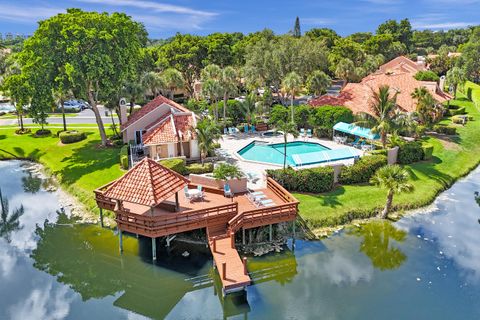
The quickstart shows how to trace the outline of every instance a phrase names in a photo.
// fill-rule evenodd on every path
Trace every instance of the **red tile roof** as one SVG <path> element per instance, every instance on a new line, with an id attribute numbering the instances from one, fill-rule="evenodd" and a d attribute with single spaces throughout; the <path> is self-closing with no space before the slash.
<path id="1" fill-rule="evenodd" d="M 145 105 L 139 110 L 132 114 L 128 119 L 128 121 L 121 125 L 122 130 L 126 128 L 161 105 L 165 103 L 180 110 L 184 112 L 191 112 L 190 110 L 179 104 L 161 95 L 159 95 Z"/>
<path id="2" fill-rule="evenodd" d="M 332 99 L 320 97 L 311 101 L 310 104 L 314 106 L 329 105 L 342 105 L 351 109 L 355 114 L 361 112 L 370 112 L 370 106 L 372 102 L 373 92 L 378 90 L 379 86 L 388 85 L 394 91 L 398 91 L 397 100 L 397 105 L 401 110 L 409 112 L 415 111 L 417 101 L 411 97 L 411 93 L 413 93 L 416 88 L 425 87 L 429 90 L 435 100 L 439 102 L 445 102 L 453 97 L 441 91 L 436 82 L 418 81 L 414 77 L 419 68 L 424 68 L 405 57 L 398 57 L 380 67 L 379 71 L 363 78 L 360 83 L 350 83 L 346 85 L 338 97 Z M 383 72 L 381 70 L 389 70 Z"/>
<path id="3" fill-rule="evenodd" d="M 181 114 L 169 113 L 149 128 L 142 138 L 144 145 L 155 145 L 167 143 L 176 143 L 182 141 L 188 141 L 196 138 L 196 133 L 193 129 L 195 125 L 194 121 L 195 121 L 193 114 Z"/>
<path id="4" fill-rule="evenodd" d="M 175 172 L 146 157 L 126 173 L 125 175 L 118 179 L 105 190 L 104 194 L 107 198 L 129 202 L 149 206 L 155 206 L 167 199 L 177 192 L 183 189 L 189 182 L 189 180 Z"/>

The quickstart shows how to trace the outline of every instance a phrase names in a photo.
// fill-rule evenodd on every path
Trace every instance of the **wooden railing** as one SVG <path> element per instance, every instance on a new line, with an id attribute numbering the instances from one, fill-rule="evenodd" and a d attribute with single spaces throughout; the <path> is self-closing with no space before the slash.
<path id="1" fill-rule="evenodd" d="M 256 209 L 239 213 L 234 218 L 230 219 L 228 223 L 230 231 L 237 232 L 241 227 L 251 228 L 271 224 L 288 221 L 294 220 L 296 217 L 298 209 L 298 203 L 296 202 Z"/>
<path id="2" fill-rule="evenodd" d="M 286 189 L 273 179 L 271 177 L 267 177 L 267 188 L 270 189 L 279 197 L 284 201 L 290 203 L 294 202 L 298 202 L 298 200 L 289 193 Z"/>
<path id="3" fill-rule="evenodd" d="M 111 199 L 104 196 L 104 190 L 111 185 L 114 181 L 100 187 L 95 190 L 94 189 L 95 198 L 97 205 L 101 208 L 108 210 L 113 210 L 115 206 L 115 202 L 111 200 Z"/>
<path id="4" fill-rule="evenodd" d="M 133 214 L 124 208 L 116 211 L 116 221 L 119 227 L 123 230 L 151 237 L 157 237 L 175 233 L 184 232 L 206 227 L 210 224 L 215 223 L 225 223 L 238 213 L 238 204 L 235 202 L 230 204 L 209 208 L 178 213 L 170 215 L 154 216 Z"/>

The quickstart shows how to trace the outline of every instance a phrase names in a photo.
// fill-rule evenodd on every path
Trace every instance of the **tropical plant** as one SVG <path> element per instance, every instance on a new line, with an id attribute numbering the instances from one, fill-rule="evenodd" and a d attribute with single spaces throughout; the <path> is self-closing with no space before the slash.
<path id="1" fill-rule="evenodd" d="M 223 89 L 221 84 L 222 72 L 221 68 L 214 64 L 210 64 L 203 69 L 201 73 L 202 87 L 201 93 L 204 98 L 209 100 L 214 107 L 214 115 L 215 121 L 218 121 L 218 106 L 217 102 L 219 98 L 224 95 Z"/>
<path id="2" fill-rule="evenodd" d="M 24 209 L 23 205 L 18 208 L 14 209 L 10 215 L 9 207 L 9 203 L 7 198 L 3 198 L 3 194 L 0 188 L 0 204 L 1 208 L 0 217 L 0 237 L 4 237 L 7 242 L 12 242 L 10 237 L 12 232 L 16 231 L 21 229 L 19 218 L 24 214 Z"/>
<path id="3" fill-rule="evenodd" d="M 377 170 L 374 176 L 371 178 L 370 183 L 387 190 L 387 198 L 385 206 L 380 215 L 380 218 L 386 219 L 388 215 L 391 210 L 393 202 L 393 198 L 395 194 L 406 193 L 412 192 L 414 188 L 412 184 L 408 183 L 409 175 L 407 171 L 398 165 L 387 165 Z"/>
<path id="4" fill-rule="evenodd" d="M 220 84 L 221 88 L 223 92 L 223 120 L 226 124 L 227 106 L 227 102 L 229 97 L 237 92 L 238 88 L 238 82 L 236 70 L 232 67 L 229 66 L 224 68 L 221 73 Z"/>
<path id="5" fill-rule="evenodd" d="M 389 86 L 381 86 L 378 91 L 373 91 L 373 99 L 371 105 L 370 104 L 371 113 L 361 112 L 358 116 L 360 121 L 357 121 L 357 125 L 370 127 L 373 133 L 378 133 L 381 138 L 381 143 L 385 149 L 387 142 L 387 134 L 391 132 L 394 128 L 396 116 L 399 114 L 395 112 L 397 106 L 396 102 L 398 91 L 391 95 Z"/>
<path id="6" fill-rule="evenodd" d="M 322 71 L 318 70 L 316 70 L 308 77 L 307 82 L 307 89 L 310 94 L 313 94 L 318 96 L 324 93 L 331 83 L 331 78 L 326 74 Z"/>
<path id="7" fill-rule="evenodd" d="M 131 79 L 126 82 L 125 82 L 123 87 L 122 90 L 122 94 L 124 94 L 130 101 L 130 108 L 129 113 L 132 114 L 135 106 L 136 102 L 144 97 L 146 89 L 141 81 L 139 81 L 136 79 Z"/>
<path id="8" fill-rule="evenodd" d="M 243 174 L 241 170 L 236 165 L 232 164 L 225 163 L 221 163 L 217 165 L 213 171 L 213 177 L 218 180 L 224 180 L 239 179 L 243 177 Z"/>
<path id="9" fill-rule="evenodd" d="M 429 125 L 440 120 L 443 114 L 443 107 L 440 107 L 435 100 L 430 92 L 424 87 L 415 88 L 415 90 L 411 94 L 412 98 L 417 99 L 417 104 L 416 111 L 418 115 L 420 124 Z"/>
<path id="10" fill-rule="evenodd" d="M 196 130 L 198 145 L 200 151 L 201 161 L 203 166 L 205 159 L 212 150 L 213 152 L 215 145 L 216 141 L 221 138 L 221 134 L 219 129 L 215 122 L 213 122 L 207 119 L 205 119 L 197 123 Z"/>
<path id="11" fill-rule="evenodd" d="M 17 114 L 19 122 L 21 132 L 24 132 L 23 118 L 25 111 L 24 107 L 30 103 L 31 97 L 31 88 L 27 79 L 24 74 L 13 74 L 6 77 L 3 82 L 2 89 L 5 90 L 15 107 Z"/>
<path id="12" fill-rule="evenodd" d="M 244 117 L 246 122 L 250 125 L 252 124 L 256 124 L 256 105 L 255 96 L 254 94 L 250 94 L 248 95 L 247 95 L 244 101 L 240 102 L 240 109 Z"/>
<path id="13" fill-rule="evenodd" d="M 343 79 L 347 81 L 351 81 L 356 79 L 357 75 L 356 76 L 356 71 L 355 64 L 351 60 L 347 58 L 343 58 L 343 59 L 339 61 L 336 67 L 335 72 L 335 76 L 341 79 Z"/>
<path id="14" fill-rule="evenodd" d="M 162 81 L 165 85 L 168 88 L 169 92 L 170 99 L 173 99 L 175 90 L 180 89 L 184 87 L 184 82 L 181 72 L 174 68 L 169 68 L 164 71 L 163 71 L 161 75 Z"/>
<path id="15" fill-rule="evenodd" d="M 284 92 L 290 96 L 291 102 L 291 120 L 293 123 L 294 119 L 294 107 L 293 107 L 295 96 L 299 91 L 301 88 L 302 82 L 301 78 L 296 72 L 292 71 L 286 75 L 282 82 L 282 87 Z"/>
<path id="16" fill-rule="evenodd" d="M 288 122 L 280 121 L 276 123 L 275 128 L 275 132 L 281 133 L 283 135 L 284 139 L 284 148 L 283 157 L 284 155 L 283 167 L 284 171 L 286 169 L 287 149 L 288 135 L 291 134 L 294 138 L 298 137 L 298 132 L 296 126 L 294 122 Z"/>
<path id="17" fill-rule="evenodd" d="M 65 131 L 67 131 L 67 126 L 65 112 L 65 108 L 64 104 L 66 100 L 72 96 L 70 92 L 68 90 L 64 90 L 63 87 L 60 87 L 53 91 L 54 102 L 55 100 L 56 105 L 60 106 L 61 111 L 62 115 L 63 129 Z"/>
<path id="18" fill-rule="evenodd" d="M 150 72 L 146 72 L 142 75 L 141 80 L 142 86 L 150 91 L 154 98 L 158 96 L 162 90 L 166 87 L 165 82 L 164 84 L 163 79 L 159 73 L 152 71 L 148 71 Z"/>
<path id="19" fill-rule="evenodd" d="M 447 71 L 446 78 L 446 82 L 448 85 L 453 87 L 453 91 L 454 97 L 455 99 L 457 96 L 457 89 L 459 85 L 463 85 L 467 79 L 466 80 L 466 75 L 464 70 L 458 67 L 453 67 L 453 68 Z"/>

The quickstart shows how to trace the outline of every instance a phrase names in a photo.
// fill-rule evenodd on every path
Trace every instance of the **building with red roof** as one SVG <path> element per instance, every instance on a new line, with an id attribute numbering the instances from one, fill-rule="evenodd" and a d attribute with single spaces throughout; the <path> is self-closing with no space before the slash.
<path id="1" fill-rule="evenodd" d="M 367 76 L 359 83 L 348 83 L 342 90 L 338 96 L 331 96 L 325 95 L 317 98 L 310 101 L 310 105 L 315 106 L 331 105 L 348 107 L 355 114 L 362 112 L 371 113 L 370 107 L 372 103 L 373 93 L 377 91 L 382 86 L 387 85 L 392 89 L 392 94 L 397 93 L 397 104 L 399 109 L 406 112 L 412 112 L 416 110 L 416 101 L 411 95 L 416 88 L 424 87 L 427 88 L 437 102 L 442 103 L 452 98 L 450 95 L 442 91 L 436 82 L 428 81 L 420 81 L 415 79 L 415 74 L 419 71 L 426 70 L 424 65 L 413 61 L 401 55 L 379 67 L 377 71 Z"/>
<path id="2" fill-rule="evenodd" d="M 195 159 L 200 157 L 195 129 L 196 125 L 196 117 L 193 112 L 181 105 L 163 96 L 159 95 L 140 109 L 131 115 L 126 122 L 122 123 L 121 128 L 124 142 L 144 147 L 148 155 L 152 158 L 158 159 L 176 157 L 182 156 Z"/>

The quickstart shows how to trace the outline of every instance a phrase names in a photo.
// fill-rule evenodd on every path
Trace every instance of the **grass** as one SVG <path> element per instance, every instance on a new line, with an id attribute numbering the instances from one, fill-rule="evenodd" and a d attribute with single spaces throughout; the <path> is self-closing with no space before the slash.
<path id="1" fill-rule="evenodd" d="M 51 174 L 55 175 L 64 189 L 73 195 L 89 209 L 93 212 L 96 207 L 93 194 L 94 189 L 119 177 L 122 173 L 119 164 L 119 148 L 99 148 L 100 138 L 97 128 L 81 130 L 87 133 L 87 139 L 77 143 L 62 145 L 56 135 L 38 138 L 30 134 L 16 136 L 14 128 L 7 127 L 0 131 L 0 159 L 12 159 L 16 158 L 27 159 L 41 163 Z"/>
<path id="2" fill-rule="evenodd" d="M 0 120 L 3 119 L 16 119 L 18 118 L 17 115 L 7 113 L 3 115 L 0 115 Z M 50 116 L 48 117 L 55 118 L 61 118 L 63 114 L 59 113 L 52 113 L 48 115 Z M 66 113 L 65 116 L 68 117 L 75 117 L 79 114 L 75 113 Z"/>
<path id="3" fill-rule="evenodd" d="M 440 192 L 448 188 L 459 178 L 466 175 L 480 163 L 480 111 L 461 93 L 453 103 L 466 107 L 467 112 L 474 117 L 474 121 L 469 121 L 465 127 L 457 126 L 458 136 L 449 138 L 445 137 L 436 137 L 430 136 L 423 139 L 434 146 L 433 159 L 405 166 L 411 176 L 411 182 L 415 187 L 414 194 L 403 194 L 395 196 L 394 205 L 397 210 L 411 209 L 421 207 L 430 204 Z M 386 199 L 386 191 L 370 185 L 353 185 L 349 186 L 341 186 L 328 193 L 322 194 L 294 194 L 300 202 L 300 213 L 310 226 L 314 228 L 348 223 L 355 218 L 365 218 L 375 215 L 379 209 L 383 207 Z M 450 118 L 441 121 L 446 124 L 451 124 Z"/>

